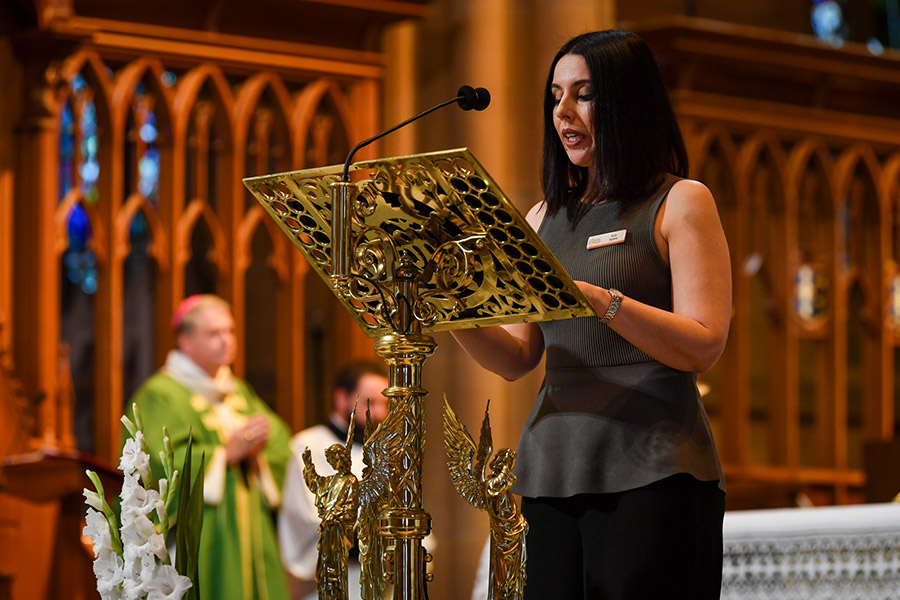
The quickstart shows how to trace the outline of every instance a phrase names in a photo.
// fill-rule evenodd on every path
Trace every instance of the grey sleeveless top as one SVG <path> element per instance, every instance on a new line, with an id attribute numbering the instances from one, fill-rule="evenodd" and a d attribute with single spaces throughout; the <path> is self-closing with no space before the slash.
<path id="1" fill-rule="evenodd" d="M 688 473 L 703 481 L 717 481 L 724 491 L 724 479 L 707 417 L 698 393 L 695 373 L 680 371 L 659 363 L 604 325 L 595 316 L 540 323 L 546 350 L 546 375 L 519 442 L 514 493 L 531 497 L 566 497 L 582 493 L 606 493 L 638 488 L 677 473 Z M 632 202 L 613 201 L 591 205 L 574 229 L 564 210 L 544 218 L 538 233 L 573 279 L 620 290 L 627 297 L 671 312 L 671 271 L 658 252 L 654 237 L 654 225 L 660 206 L 677 178 L 669 174 L 654 193 Z M 588 237 L 625 229 L 624 242 L 586 250 Z"/>

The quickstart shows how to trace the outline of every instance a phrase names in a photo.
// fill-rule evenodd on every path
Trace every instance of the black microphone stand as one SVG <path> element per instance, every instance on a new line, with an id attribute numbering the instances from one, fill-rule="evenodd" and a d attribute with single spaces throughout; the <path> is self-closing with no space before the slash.
<path id="1" fill-rule="evenodd" d="M 350 190 L 353 185 L 349 180 L 349 168 L 353 157 L 358 150 L 387 135 L 439 109 L 456 102 L 464 110 L 483 110 L 490 104 L 490 92 L 483 87 L 475 88 L 464 84 L 457 92 L 457 96 L 422 112 L 374 136 L 360 142 L 351 149 L 345 160 L 340 181 L 332 183 L 332 247 L 331 278 L 337 288 L 346 287 L 349 273 L 349 242 L 348 237 L 350 222 Z"/>

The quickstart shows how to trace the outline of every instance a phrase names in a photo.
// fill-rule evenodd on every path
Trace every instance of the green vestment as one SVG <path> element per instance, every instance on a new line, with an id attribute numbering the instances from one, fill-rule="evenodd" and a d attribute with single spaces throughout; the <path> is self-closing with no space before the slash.
<path id="1" fill-rule="evenodd" d="M 236 464 L 225 467 L 224 491 L 217 505 L 205 504 L 199 552 L 199 572 L 201 600 L 287 600 L 288 593 L 271 514 L 278 506 L 268 506 L 255 471 Z M 189 431 L 193 432 L 192 481 L 204 453 L 208 466 L 216 448 L 223 446 L 222 431 L 211 403 L 202 396 L 193 393 L 169 375 L 157 372 L 135 393 L 126 412 L 132 418 L 132 403 L 138 404 L 143 421 L 143 433 L 151 451 L 150 458 L 153 474 L 157 479 L 165 477 L 158 453 L 163 449 L 163 425 L 167 428 L 174 451 L 176 469 L 183 465 Z M 247 417 L 261 412 L 271 423 L 268 441 L 260 456 L 267 465 L 280 495 L 286 467 L 290 458 L 289 431 L 285 423 L 261 401 L 246 383 L 236 378 L 235 391 L 224 400 L 237 415 Z"/>

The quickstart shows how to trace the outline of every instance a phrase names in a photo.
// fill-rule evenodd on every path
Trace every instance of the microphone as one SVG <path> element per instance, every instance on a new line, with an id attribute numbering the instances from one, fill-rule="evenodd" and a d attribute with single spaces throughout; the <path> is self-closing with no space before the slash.
<path id="1" fill-rule="evenodd" d="M 343 168 L 341 182 L 349 182 L 349 167 L 353 157 L 358 150 L 410 123 L 419 119 L 443 107 L 456 102 L 464 111 L 472 110 L 481 111 L 488 107 L 491 99 L 490 93 L 485 87 L 474 88 L 468 85 L 464 85 L 459 88 L 455 97 L 439 104 L 384 131 L 355 145 L 347 155 Z"/>

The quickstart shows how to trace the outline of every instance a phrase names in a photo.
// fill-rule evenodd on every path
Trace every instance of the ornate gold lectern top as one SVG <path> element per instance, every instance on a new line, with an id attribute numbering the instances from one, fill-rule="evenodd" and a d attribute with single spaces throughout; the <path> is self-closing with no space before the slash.
<path id="1" fill-rule="evenodd" d="M 467 148 L 357 163 L 350 169 L 355 176 L 356 194 L 349 211 L 350 276 L 346 288 L 334 291 L 369 337 L 398 332 L 394 315 L 406 308 L 422 333 L 500 324 L 593 315 L 594 311 L 547 248 Z M 327 167 L 248 178 L 243 182 L 324 280 L 329 281 L 333 253 L 331 184 L 340 178 L 341 166 Z M 408 277 L 412 272 L 417 285 L 416 297 L 394 296 L 385 292 L 398 277 Z"/>

